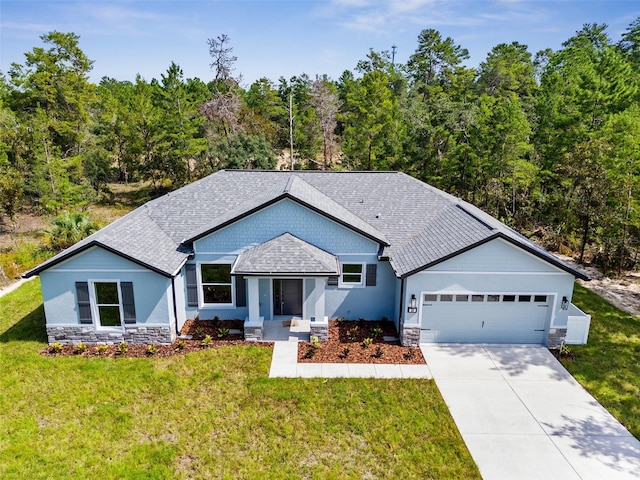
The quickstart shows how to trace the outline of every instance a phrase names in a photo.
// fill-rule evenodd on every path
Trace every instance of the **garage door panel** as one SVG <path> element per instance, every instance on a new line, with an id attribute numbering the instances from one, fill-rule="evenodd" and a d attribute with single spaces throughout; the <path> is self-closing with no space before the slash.
<path id="1" fill-rule="evenodd" d="M 544 342 L 545 327 L 550 313 L 549 296 L 543 296 L 507 294 L 491 295 L 477 293 L 461 294 L 442 293 L 423 295 L 422 310 L 422 327 L 421 338 L 422 342 L 447 343 L 529 343 L 540 344 Z M 490 296 L 493 301 L 488 301 Z"/>

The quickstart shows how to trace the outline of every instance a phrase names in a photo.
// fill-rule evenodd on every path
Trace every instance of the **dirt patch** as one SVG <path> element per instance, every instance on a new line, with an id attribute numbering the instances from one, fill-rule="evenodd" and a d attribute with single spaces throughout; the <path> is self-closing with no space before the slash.
<path id="1" fill-rule="evenodd" d="M 605 277 L 595 266 L 578 264 L 573 258 L 556 253 L 553 254 L 557 257 L 581 271 L 592 277 L 590 281 L 577 280 L 579 284 L 593 291 L 620 309 L 633 315 L 640 316 L 640 273 L 630 271 L 624 272 L 622 276 L 618 278 L 613 278 Z"/>
<path id="2" fill-rule="evenodd" d="M 419 347 L 402 347 L 398 341 L 394 323 L 387 321 L 347 321 L 329 320 L 329 341 L 316 344 L 309 342 L 300 342 L 298 349 L 298 363 L 346 363 L 391 364 L 426 364 Z"/>

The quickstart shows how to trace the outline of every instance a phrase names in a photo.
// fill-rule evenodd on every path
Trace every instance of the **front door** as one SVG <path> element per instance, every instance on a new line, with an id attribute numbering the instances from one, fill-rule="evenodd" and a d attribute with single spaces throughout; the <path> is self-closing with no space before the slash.
<path id="1" fill-rule="evenodd" d="M 274 315 L 302 316 L 302 293 L 303 287 L 301 279 L 273 279 L 273 287 Z"/>

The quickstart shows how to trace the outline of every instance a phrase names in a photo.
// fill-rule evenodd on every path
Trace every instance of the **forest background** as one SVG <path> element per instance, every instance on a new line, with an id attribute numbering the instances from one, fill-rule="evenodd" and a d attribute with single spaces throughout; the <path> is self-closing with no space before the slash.
<path id="1" fill-rule="evenodd" d="M 125 81 L 104 77 L 97 86 L 88 80 L 93 63 L 82 50 L 77 34 L 52 31 L 41 36 L 42 44 L 25 53 L 25 61 L 0 74 L 0 223 L 13 232 L 19 212 L 57 217 L 43 243 L 15 243 L 4 247 L 1 276 L 12 277 L 92 231 L 99 226 L 80 212 L 113 198 L 120 185 L 147 185 L 151 197 L 163 194 L 221 169 L 399 170 L 473 203 L 547 248 L 594 263 L 611 275 L 636 267 L 640 243 L 640 17 L 617 40 L 609 37 L 606 25 L 586 24 L 557 51 L 547 49 L 534 54 L 518 42 L 496 45 L 477 69 L 463 65 L 469 54 L 461 44 L 431 28 L 420 32 L 416 48 L 406 64 L 395 63 L 394 51 L 370 51 L 352 70 L 346 70 L 338 79 L 302 74 L 286 79 L 261 78 L 246 87 L 236 71 L 231 39 L 224 34 L 208 40 L 213 79 L 185 78 L 179 64 L 171 63 L 160 79 Z"/>

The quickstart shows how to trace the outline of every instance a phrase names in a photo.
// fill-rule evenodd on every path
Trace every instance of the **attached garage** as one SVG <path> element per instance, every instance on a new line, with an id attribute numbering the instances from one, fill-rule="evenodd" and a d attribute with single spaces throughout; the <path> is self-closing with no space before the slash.
<path id="1" fill-rule="evenodd" d="M 421 297 L 420 314 L 421 342 L 456 343 L 508 343 L 541 344 L 545 343 L 555 296 L 548 294 L 514 293 L 486 293 L 422 292 Z"/>

